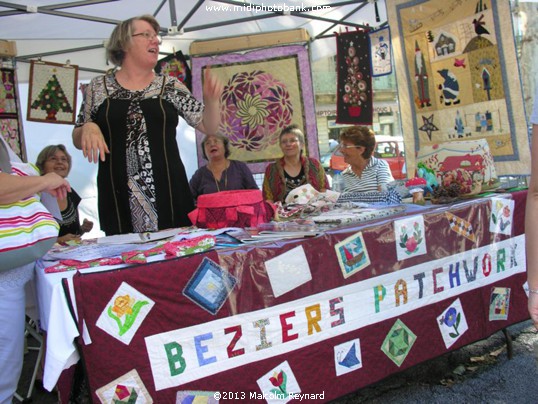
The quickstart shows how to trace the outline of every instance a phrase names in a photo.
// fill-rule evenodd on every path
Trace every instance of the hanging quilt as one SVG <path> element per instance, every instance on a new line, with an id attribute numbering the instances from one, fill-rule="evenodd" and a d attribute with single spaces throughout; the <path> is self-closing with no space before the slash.
<path id="1" fill-rule="evenodd" d="M 4 138 L 14 152 L 24 161 L 26 161 L 26 155 L 22 125 L 20 118 L 20 108 L 17 90 L 17 82 L 15 69 L 9 68 L 0 68 L 1 77 L 0 92 L 0 133 Z"/>
<path id="2" fill-rule="evenodd" d="M 188 65 L 185 57 L 181 51 L 178 51 L 174 53 L 159 60 L 158 61 L 154 69 L 156 73 L 159 73 L 170 76 L 175 77 L 184 84 L 188 89 L 192 91 L 192 83 L 191 85 L 192 78 L 191 71 Z"/>
<path id="3" fill-rule="evenodd" d="M 530 171 L 530 154 L 527 125 L 524 108 L 509 2 L 505 0 L 386 0 L 387 14 L 391 30 L 403 131 L 406 149 L 418 151 L 426 145 L 432 145 L 452 141 L 486 139 L 493 157 L 498 175 L 527 175 Z M 407 170 L 411 176 L 416 168 L 415 153 L 406 153 Z"/>
<path id="4" fill-rule="evenodd" d="M 30 69 L 27 117 L 27 121 L 36 121 L 49 123 L 74 124 L 76 113 L 78 66 L 68 64 L 64 65 L 50 62 L 32 61 Z"/>
<path id="5" fill-rule="evenodd" d="M 337 106 L 336 123 L 346 124 L 371 125 L 373 115 L 370 46 L 367 31 L 355 31 L 342 33 L 336 35 L 337 47 Z"/>
<path id="6" fill-rule="evenodd" d="M 204 70 L 207 66 L 211 66 L 211 71 L 225 84 L 221 99 L 221 122 L 218 131 L 230 140 L 231 158 L 246 162 L 253 173 L 262 173 L 267 165 L 282 155 L 278 140 L 280 133 L 287 125 L 296 124 L 302 129 L 305 136 L 305 154 L 315 158 L 319 157 L 313 90 L 308 50 L 302 45 L 290 45 L 250 51 L 245 53 L 235 53 L 205 57 L 192 57 L 193 79 L 193 94 L 201 100 L 202 94 L 202 82 Z M 205 164 L 201 151 L 202 133 L 197 132 L 198 156 L 199 165 Z"/>
<path id="7" fill-rule="evenodd" d="M 371 56 L 371 66 L 372 76 L 375 77 L 387 75 L 392 73 L 392 55 L 390 33 L 390 27 L 386 27 L 375 31 L 370 31 L 368 35 L 369 39 Z"/>

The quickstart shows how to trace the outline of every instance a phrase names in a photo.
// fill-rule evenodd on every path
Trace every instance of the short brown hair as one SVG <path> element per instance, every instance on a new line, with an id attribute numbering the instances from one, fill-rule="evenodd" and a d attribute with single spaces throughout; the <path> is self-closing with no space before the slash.
<path id="1" fill-rule="evenodd" d="M 364 126 L 355 126 L 348 128 L 341 132 L 339 137 L 340 141 L 345 140 L 350 142 L 354 145 L 359 146 L 364 146 L 365 148 L 364 152 L 362 153 L 362 157 L 366 159 L 370 158 L 375 148 L 376 143 L 375 134 L 373 130 L 368 127 Z"/>
<path id="2" fill-rule="evenodd" d="M 296 136 L 300 143 L 304 146 L 305 142 L 303 133 L 297 124 L 293 124 L 284 128 L 281 132 L 279 136 L 279 141 L 284 135 L 288 134 L 292 134 Z"/>
<path id="3" fill-rule="evenodd" d="M 149 23 L 158 35 L 160 31 L 160 25 L 152 15 L 147 14 L 139 16 L 130 18 L 121 22 L 116 26 L 111 34 L 108 42 L 106 46 L 106 51 L 107 59 L 116 66 L 121 66 L 125 57 L 125 51 L 132 40 L 133 22 L 136 21 L 145 21 Z"/>
<path id="4" fill-rule="evenodd" d="M 44 168 L 45 162 L 51 158 L 58 151 L 62 151 L 66 155 L 68 162 L 68 174 L 72 166 L 72 160 L 71 156 L 67 151 L 66 147 L 62 143 L 57 145 L 50 145 L 45 147 L 39 154 L 36 160 L 36 165 L 39 169 L 42 175 L 44 174 Z"/>

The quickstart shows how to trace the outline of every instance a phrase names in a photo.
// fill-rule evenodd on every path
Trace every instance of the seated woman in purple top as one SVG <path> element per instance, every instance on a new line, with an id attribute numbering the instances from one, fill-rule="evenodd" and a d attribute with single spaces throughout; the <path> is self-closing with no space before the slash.
<path id="1" fill-rule="evenodd" d="M 228 159 L 230 154 L 229 145 L 229 140 L 225 137 L 218 134 L 204 136 L 202 143 L 202 150 L 203 156 L 208 162 L 208 164 L 199 168 L 192 177 L 189 183 L 192 194 L 196 201 L 199 195 L 219 192 L 229 190 L 252 189 L 259 189 L 249 168 L 244 162 Z"/>

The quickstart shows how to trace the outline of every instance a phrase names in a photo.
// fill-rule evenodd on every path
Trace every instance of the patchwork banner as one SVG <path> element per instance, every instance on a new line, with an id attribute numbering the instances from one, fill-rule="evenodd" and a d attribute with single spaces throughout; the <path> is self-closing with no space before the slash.
<path id="1" fill-rule="evenodd" d="M 336 34 L 337 52 L 337 108 L 336 123 L 343 124 L 371 125 L 373 117 L 373 110 L 371 70 L 371 59 L 369 39 L 367 32 L 363 31 L 355 31 Z"/>
<path id="2" fill-rule="evenodd" d="M 530 171 L 530 153 L 527 124 L 525 115 L 509 2 L 504 0 L 485 0 L 475 1 L 453 0 L 386 0 L 387 16 L 391 31 L 402 123 L 406 149 L 418 151 L 426 145 L 449 141 L 486 139 L 494 159 L 497 175 L 528 175 Z M 415 153 L 409 152 L 406 156 L 408 171 L 412 177 L 416 169 Z"/>
<path id="3" fill-rule="evenodd" d="M 193 93 L 197 98 L 202 99 L 203 77 L 205 68 L 211 65 L 211 70 L 224 84 L 224 89 L 221 99 L 221 124 L 218 131 L 230 140 L 231 158 L 246 162 L 253 173 L 263 173 L 267 165 L 282 156 L 278 140 L 282 129 L 296 123 L 305 135 L 305 154 L 318 159 L 319 154 L 312 82 L 308 50 L 304 46 L 292 45 L 256 50 L 244 53 L 238 53 L 192 58 L 193 80 Z M 200 166 L 205 164 L 201 150 L 202 133 L 197 132 L 198 158 Z"/>
<path id="4" fill-rule="evenodd" d="M 189 382 L 221 372 L 318 343 L 345 333 L 398 316 L 428 304 L 432 304 L 457 295 L 463 291 L 473 290 L 499 281 L 517 273 L 526 271 L 524 241 L 524 236 L 517 236 L 503 241 L 394 272 L 382 275 L 288 303 L 257 311 L 225 318 L 194 326 L 148 336 L 145 341 L 156 390 L 179 386 Z M 395 354 L 391 348 L 391 339 L 399 340 L 404 332 L 408 341 L 417 337 L 404 325 L 398 322 L 383 344 L 383 351 L 400 367 L 407 354 Z"/>

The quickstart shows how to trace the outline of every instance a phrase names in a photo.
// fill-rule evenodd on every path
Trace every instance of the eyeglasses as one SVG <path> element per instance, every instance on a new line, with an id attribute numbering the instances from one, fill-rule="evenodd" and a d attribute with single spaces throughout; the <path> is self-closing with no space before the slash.
<path id="1" fill-rule="evenodd" d="M 342 149 L 357 148 L 363 147 L 365 146 L 359 145 L 346 145 L 341 143 L 338 145 L 338 149 Z"/>
<path id="2" fill-rule="evenodd" d="M 284 145 L 289 144 L 294 144 L 299 142 L 299 140 L 297 139 L 288 139 L 280 141 L 280 144 Z"/>
<path id="3" fill-rule="evenodd" d="M 156 38 L 158 42 L 159 45 L 162 44 L 162 37 L 159 35 L 153 33 L 147 32 L 144 32 L 140 33 L 130 35 L 133 37 L 139 36 L 143 36 L 146 40 L 150 41 Z"/>
<path id="4" fill-rule="evenodd" d="M 224 142 L 223 140 L 216 138 L 212 139 L 206 140 L 205 145 L 210 145 L 223 144 Z"/>

